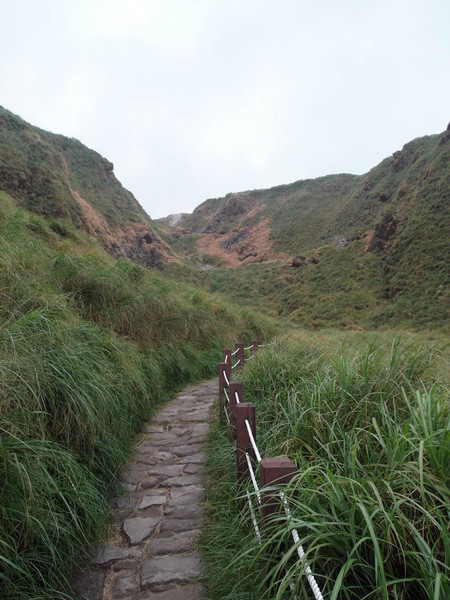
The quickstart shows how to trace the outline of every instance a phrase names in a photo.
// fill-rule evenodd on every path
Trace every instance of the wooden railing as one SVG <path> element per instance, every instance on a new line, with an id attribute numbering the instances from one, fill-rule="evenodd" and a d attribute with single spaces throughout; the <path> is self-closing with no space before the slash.
<path id="1" fill-rule="evenodd" d="M 232 381 L 233 376 L 243 367 L 246 361 L 253 359 L 260 346 L 254 339 L 247 348 L 242 342 L 237 342 L 234 351 L 224 348 L 222 359 L 218 369 L 219 381 L 219 415 L 221 423 L 229 425 L 230 440 L 236 444 L 236 478 L 241 490 L 250 479 L 254 489 L 253 495 L 247 489 L 245 493 L 249 507 L 252 522 L 258 542 L 262 543 L 261 531 L 267 531 L 270 516 L 280 512 L 285 514 L 288 521 L 291 517 L 287 496 L 283 490 L 297 472 L 297 467 L 288 456 L 267 457 L 262 458 L 256 443 L 256 411 L 255 404 L 244 402 L 243 385 L 240 381 Z M 296 529 L 289 529 L 315 599 L 323 600 L 323 596 L 305 557 L 305 553 Z M 258 474 L 253 468 L 258 463 Z M 254 506 L 255 498 L 258 505 L 257 511 Z"/>

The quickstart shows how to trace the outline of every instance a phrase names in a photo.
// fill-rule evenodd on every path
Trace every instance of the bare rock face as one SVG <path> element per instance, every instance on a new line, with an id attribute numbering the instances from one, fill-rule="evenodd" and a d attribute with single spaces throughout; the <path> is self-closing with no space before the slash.
<path id="1" fill-rule="evenodd" d="M 334 243 L 334 247 L 337 249 L 341 249 L 347 246 L 349 242 L 347 238 L 345 237 L 341 237 L 337 236 L 335 239 Z"/>
<path id="2" fill-rule="evenodd" d="M 367 248 L 367 251 L 378 254 L 382 253 L 387 243 L 392 239 L 396 232 L 398 224 L 398 220 L 394 219 L 393 214 L 387 213 L 380 224 L 379 222 L 375 227 L 373 236 Z"/>
<path id="3" fill-rule="evenodd" d="M 249 229 L 243 229 L 245 230 L 240 230 L 234 233 L 223 242 L 221 243 L 221 247 L 226 250 L 230 250 L 247 239 L 249 235 Z"/>
<path id="4" fill-rule="evenodd" d="M 143 224 L 135 224 L 131 225 L 127 225 L 114 229 L 105 241 L 105 247 L 109 253 L 116 257 L 126 257 L 144 266 L 161 270 L 165 270 L 169 258 L 172 254 L 169 247 L 147 226 Z"/>
<path id="5" fill-rule="evenodd" d="M 450 139 L 450 123 L 449 123 L 445 132 L 443 133 L 439 143 L 440 146 L 444 146 Z"/>
<path id="6" fill-rule="evenodd" d="M 177 214 L 173 214 L 166 216 L 167 220 L 170 226 L 174 227 L 180 224 L 186 216 L 187 213 L 175 213 Z"/>
<path id="7" fill-rule="evenodd" d="M 364 234 L 357 234 L 359 233 L 348 236 L 336 236 L 334 240 L 334 244 L 333 244 L 336 249 L 342 249 L 344 248 L 353 242 L 361 239 L 367 236 Z M 317 258 L 315 256 L 307 262 L 315 264 L 319 262 Z"/>
<path id="8" fill-rule="evenodd" d="M 148 244 L 144 241 L 140 239 L 136 239 L 130 246 L 130 250 L 128 256 L 130 259 L 147 267 L 156 268 L 159 270 L 163 270 L 167 265 L 167 256 L 164 255 L 161 248 L 156 245 Z"/>
<path id="9" fill-rule="evenodd" d="M 303 267 L 307 265 L 315 265 L 319 263 L 319 259 L 317 256 L 313 256 L 308 258 L 307 257 L 298 255 L 298 256 L 294 257 L 291 264 L 292 267 Z"/>
<path id="10" fill-rule="evenodd" d="M 228 194 L 218 210 L 213 214 L 207 224 L 200 229 L 199 233 L 205 233 L 209 234 L 214 233 L 225 233 L 228 229 L 229 224 L 238 217 L 245 214 L 248 209 L 247 204 L 248 200 L 245 193 Z"/>
<path id="11" fill-rule="evenodd" d="M 305 256 L 295 256 L 292 262 L 292 267 L 302 267 L 306 265 L 307 264 Z"/>
<path id="12" fill-rule="evenodd" d="M 397 173 L 398 172 L 400 171 L 406 166 L 407 162 L 407 154 L 404 149 L 401 151 L 397 151 L 392 154 L 393 159 L 392 166 L 393 171 Z"/>
<path id="13" fill-rule="evenodd" d="M 226 238 L 220 245 L 223 250 L 235 252 L 239 261 L 242 262 L 247 260 L 250 258 L 256 259 L 258 256 L 258 249 L 252 240 L 250 229 L 244 229 L 232 233 L 230 237 Z"/>

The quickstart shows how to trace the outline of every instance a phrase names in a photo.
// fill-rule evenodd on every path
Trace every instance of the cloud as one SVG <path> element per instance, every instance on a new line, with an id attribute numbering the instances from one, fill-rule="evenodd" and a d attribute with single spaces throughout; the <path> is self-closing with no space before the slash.
<path id="1" fill-rule="evenodd" d="M 111 160 L 122 183 L 134 193 L 152 216 L 191 210 L 206 198 L 234 191 L 274 185 L 333 172 L 363 172 L 413 137 L 443 130 L 447 123 L 450 86 L 448 67 L 450 48 L 445 24 L 450 20 L 450 5 L 445 0 L 382 0 L 370 3 L 353 0 L 309 2 L 302 0 L 170 0 L 67 0 L 16 0 L 3 6 L 0 28 L 0 102 L 39 127 L 76 137 Z"/>

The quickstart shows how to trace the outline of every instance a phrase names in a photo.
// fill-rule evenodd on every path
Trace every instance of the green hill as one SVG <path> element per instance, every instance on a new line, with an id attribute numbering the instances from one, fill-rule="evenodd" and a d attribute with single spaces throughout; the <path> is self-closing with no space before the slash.
<path id="1" fill-rule="evenodd" d="M 445 327 L 448 322 L 448 275 L 450 271 L 448 236 L 450 229 L 450 129 L 443 133 L 414 140 L 362 176 L 333 175 L 262 190 L 244 192 L 206 201 L 172 228 L 166 219 L 156 222 L 167 242 L 180 253 L 184 252 L 203 272 L 196 279 L 208 289 L 220 292 L 274 314 L 288 316 L 296 323 L 312 327 L 334 326 L 351 328 L 383 326 L 422 327 Z"/>
<path id="2" fill-rule="evenodd" d="M 75 139 L 53 134 L 31 125 L 9 111 L 0 106 L 0 189 L 7 192 L 24 207 L 44 217 L 55 217 L 67 219 L 77 227 L 96 237 L 114 257 L 128 257 L 146 266 L 154 266 L 161 269 L 165 267 L 171 252 L 155 232 L 151 220 L 131 193 L 123 188 L 113 174 L 113 164 Z"/>
<path id="3" fill-rule="evenodd" d="M 28 124 L 7 110 L 0 108 L 0 190 L 6 191 L 22 206 L 48 218 L 62 218 L 95 237 L 116 258 L 127 257 L 146 266 L 168 269 L 168 273 L 275 315 L 287 316 L 295 323 L 315 328 L 330 326 L 349 328 L 368 328 L 386 326 L 445 328 L 448 323 L 448 275 L 450 266 L 448 247 L 450 188 L 449 159 L 450 131 L 414 140 L 362 176 L 342 174 L 301 181 L 268 189 L 229 194 L 225 197 L 207 200 L 192 213 L 152 222 L 135 198 L 114 177 L 112 164 L 76 140 L 44 131 Z"/>

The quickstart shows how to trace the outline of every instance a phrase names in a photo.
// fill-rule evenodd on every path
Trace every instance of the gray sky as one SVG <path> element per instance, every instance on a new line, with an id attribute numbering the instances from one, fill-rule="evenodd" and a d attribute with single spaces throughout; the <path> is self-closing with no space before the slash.
<path id="1" fill-rule="evenodd" d="M 115 175 L 135 196 L 153 218 L 179 212 L 190 212 L 205 199 L 239 191 L 266 187 L 337 172 L 364 173 L 412 138 L 444 130 L 450 117 L 450 2 L 446 0 L 0 0 L 0 104 L 37 126 L 78 139 L 115 163 Z"/>

